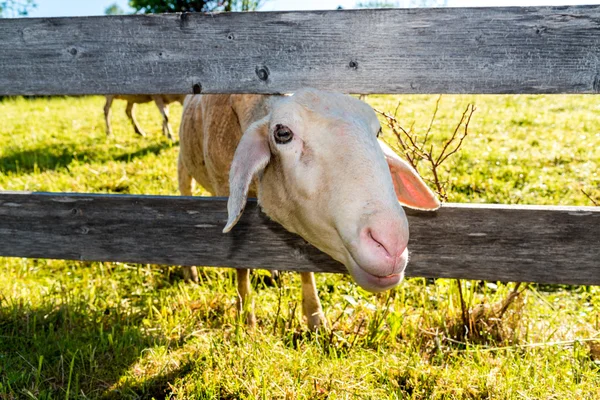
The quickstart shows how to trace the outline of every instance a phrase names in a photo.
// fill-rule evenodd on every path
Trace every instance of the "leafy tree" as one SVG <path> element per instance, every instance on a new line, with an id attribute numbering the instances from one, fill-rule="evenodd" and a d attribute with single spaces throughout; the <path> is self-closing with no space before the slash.
<path id="1" fill-rule="evenodd" d="M 357 3 L 356 8 L 383 8 L 406 7 L 443 7 L 447 5 L 447 0 L 407 0 L 394 2 L 388 1 L 377 0 L 362 2 Z"/>
<path id="2" fill-rule="evenodd" d="M 233 11 L 252 11 L 258 9 L 262 4 L 263 0 L 130 0 L 129 5 L 138 12 L 149 13 L 195 12 Z"/>
<path id="3" fill-rule="evenodd" d="M 385 1 L 369 1 L 367 2 L 360 2 L 356 4 L 357 9 L 358 8 L 390 8 L 399 7 L 399 3 L 393 3 Z"/>
<path id="4" fill-rule="evenodd" d="M 108 6 L 105 10 L 105 15 L 121 15 L 125 14 L 125 11 L 116 3 L 111 4 L 113 5 Z"/>
<path id="5" fill-rule="evenodd" d="M 28 15 L 28 12 L 32 9 L 36 7 L 34 0 L 0 0 L 0 17 L 10 16 L 8 17 L 24 16 Z"/>
<path id="6" fill-rule="evenodd" d="M 447 0 L 412 0 L 408 1 L 408 7 L 443 7 L 447 6 Z"/>
<path id="7" fill-rule="evenodd" d="M 225 11 L 253 11 L 257 10 L 263 4 L 263 0 L 231 0 L 228 3 L 229 9 Z"/>

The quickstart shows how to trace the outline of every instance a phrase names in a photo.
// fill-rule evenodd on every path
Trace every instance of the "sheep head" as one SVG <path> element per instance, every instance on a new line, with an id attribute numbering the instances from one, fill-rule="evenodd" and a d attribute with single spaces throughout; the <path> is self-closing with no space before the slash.
<path id="1" fill-rule="evenodd" d="M 369 105 L 350 96 L 311 89 L 303 89 L 288 97 L 275 98 L 270 105 L 268 115 L 247 127 L 237 148 L 230 171 L 230 195 L 228 205 L 229 218 L 224 232 L 231 230 L 241 216 L 251 182 L 257 176 L 259 203 L 266 214 L 288 230 L 298 234 L 317 248 L 344 264 L 356 282 L 368 291 L 377 292 L 392 288 L 402 280 L 408 259 L 409 224 L 401 206 L 434 211 L 440 206 L 439 201 L 414 170 L 377 137 L 381 127 L 374 111 Z"/>

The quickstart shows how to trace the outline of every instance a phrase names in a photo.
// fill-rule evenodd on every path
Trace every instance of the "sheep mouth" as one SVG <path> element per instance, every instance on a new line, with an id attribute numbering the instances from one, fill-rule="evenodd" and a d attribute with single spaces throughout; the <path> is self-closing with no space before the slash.
<path id="1" fill-rule="evenodd" d="M 390 289 L 396 286 L 403 280 L 404 276 L 404 272 L 389 275 L 387 276 L 379 276 L 373 275 L 361 269 L 364 274 L 365 280 L 368 281 L 370 287 L 374 287 L 383 291 Z"/>
<path id="2" fill-rule="evenodd" d="M 345 266 L 357 284 L 367 291 L 375 293 L 382 292 L 391 289 L 399 284 L 404 279 L 404 272 L 409 259 L 406 259 L 406 262 L 399 272 L 381 276 L 373 274 L 364 270 L 354 259 L 351 252 L 350 255 L 350 262 Z"/>

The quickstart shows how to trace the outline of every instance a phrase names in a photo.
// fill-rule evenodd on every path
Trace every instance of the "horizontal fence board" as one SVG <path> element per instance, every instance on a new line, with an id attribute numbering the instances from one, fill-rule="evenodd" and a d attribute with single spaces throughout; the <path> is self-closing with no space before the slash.
<path id="1" fill-rule="evenodd" d="M 5 193 L 0 193 L 0 252 L 1 256 L 184 265 L 223 266 L 322 272 L 346 272 L 343 266 L 270 220 L 260 212 L 255 200 L 250 200 L 238 225 L 228 234 L 220 233 L 227 219 L 225 198 L 216 198 L 42 193 Z M 406 275 L 413 276 L 478 279 L 497 281 L 533 281 L 543 283 L 584 284 L 600 284 L 600 208 L 586 207 L 551 207 L 449 204 L 435 212 L 409 211 L 410 235 L 409 249 L 411 256 Z"/>
<path id="2" fill-rule="evenodd" d="M 307 86 L 354 93 L 600 93 L 600 5 L 592 6 L 485 8 L 394 9 L 204 14 L 199 13 L 65 18 L 0 19 L 0 95 L 49 95 L 171 93 L 285 93 Z"/>

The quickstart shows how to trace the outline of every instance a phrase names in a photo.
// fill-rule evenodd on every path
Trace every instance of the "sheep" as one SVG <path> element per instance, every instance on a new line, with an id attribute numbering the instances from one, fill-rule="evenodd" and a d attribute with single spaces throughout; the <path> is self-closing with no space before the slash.
<path id="1" fill-rule="evenodd" d="M 228 196 L 228 220 L 222 232 L 227 233 L 235 226 L 243 211 L 247 196 L 257 197 L 262 210 L 268 217 L 342 263 L 358 285 L 371 292 L 381 292 L 392 288 L 401 282 L 408 259 L 408 222 L 401 205 L 424 210 L 436 210 L 440 205 L 438 199 L 409 164 L 378 138 L 382 128 L 375 113 L 369 105 L 348 95 L 305 88 L 290 96 L 242 95 L 199 95 L 186 97 L 180 129 L 180 150 L 178 162 L 178 182 L 181 195 L 191 195 L 194 180 L 215 196 Z M 301 273 L 303 306 L 309 329 L 315 330 L 326 324 L 316 287 L 313 273 Z M 245 310 L 247 325 L 255 324 L 248 269 L 237 269 L 238 312 Z"/>
<path id="2" fill-rule="evenodd" d="M 174 141 L 169 121 L 168 105 L 175 102 L 183 103 L 185 95 L 106 95 L 106 102 L 104 108 L 104 112 L 106 127 L 106 135 L 108 136 L 112 135 L 112 129 L 110 121 L 110 110 L 114 99 L 126 100 L 127 102 L 126 113 L 133 125 L 135 132 L 141 136 L 147 136 L 139 125 L 134 114 L 134 108 L 135 104 L 140 104 L 154 101 L 158 108 L 163 118 L 163 133 L 169 140 Z"/>

